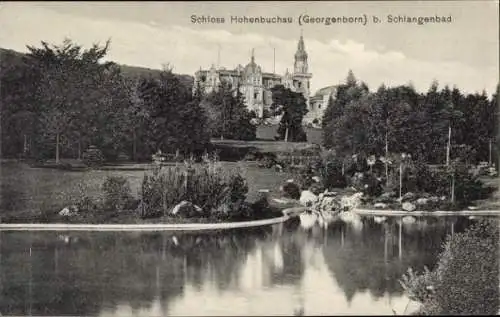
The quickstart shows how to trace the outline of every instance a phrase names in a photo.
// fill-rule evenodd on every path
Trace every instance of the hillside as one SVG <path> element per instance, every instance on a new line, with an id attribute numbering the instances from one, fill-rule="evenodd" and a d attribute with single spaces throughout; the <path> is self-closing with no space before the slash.
<path id="1" fill-rule="evenodd" d="M 120 67 L 122 72 L 125 77 L 153 76 L 154 77 L 159 75 L 161 71 L 160 69 L 153 69 L 141 67 L 126 65 L 122 65 L 118 64 Z M 0 48 L 0 69 L 7 64 L 20 63 L 21 58 L 26 54 L 9 49 Z M 193 82 L 193 77 L 189 75 L 183 74 L 177 74 L 181 82 L 191 89 Z"/>

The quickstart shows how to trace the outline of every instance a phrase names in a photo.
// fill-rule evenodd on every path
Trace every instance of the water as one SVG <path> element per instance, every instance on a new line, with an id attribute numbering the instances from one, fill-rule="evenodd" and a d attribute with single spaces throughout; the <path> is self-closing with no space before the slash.
<path id="1" fill-rule="evenodd" d="M 363 225 L 338 223 L 325 230 L 315 227 L 310 230 L 302 229 L 296 220 L 284 224 L 254 229 L 204 233 L 178 233 L 0 232 L 0 315 L 90 315 L 94 316 L 231 315 L 280 315 L 393 314 L 393 309 L 401 315 L 408 302 L 397 279 L 410 267 L 421 271 L 425 265 L 434 267 L 445 235 L 463 230 L 468 224 L 466 218 L 447 217 L 438 219 L 421 219 L 414 224 L 399 226 L 397 218 L 381 225 L 365 218 Z M 128 178 L 133 192 L 137 193 L 144 171 L 103 171 L 73 172 L 45 169 L 34 169 L 22 164 L 10 163 L 0 165 L 0 215 L 29 214 L 47 210 L 59 210 L 81 191 L 79 184 L 84 184 L 85 194 L 96 194 L 106 175 L 121 175 Z M 276 188 L 291 176 L 247 165 L 247 173 L 251 194 L 262 188 Z"/>
<path id="2" fill-rule="evenodd" d="M 1 286 L 0 313 L 10 315 L 88 315 L 101 316 L 228 315 L 280 315 L 385 314 L 402 313 L 408 301 L 397 281 L 409 266 L 422 271 L 424 264 L 433 268 L 445 235 L 463 230 L 468 224 L 468 220 L 461 218 L 421 219 L 416 224 L 400 226 L 396 219 L 381 225 L 365 218 L 362 228 L 339 223 L 325 230 L 314 227 L 311 231 L 302 229 L 297 221 L 255 229 L 197 233 L 21 232 L 0 232 L 0 270 Z"/>

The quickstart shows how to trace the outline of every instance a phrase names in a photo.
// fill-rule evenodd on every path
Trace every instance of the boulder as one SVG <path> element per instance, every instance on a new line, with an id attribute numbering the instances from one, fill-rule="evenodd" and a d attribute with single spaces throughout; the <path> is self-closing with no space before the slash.
<path id="1" fill-rule="evenodd" d="M 424 205 L 428 204 L 429 200 L 430 199 L 424 198 L 420 198 L 416 200 L 416 204 L 419 205 Z"/>
<path id="2" fill-rule="evenodd" d="M 387 204 L 379 202 L 380 203 L 375 203 L 374 206 L 374 208 L 384 209 L 387 208 Z"/>
<path id="3" fill-rule="evenodd" d="M 74 216 L 78 214 L 78 207 L 77 207 L 73 205 L 73 206 L 66 207 L 62 209 L 59 213 L 60 216 Z"/>
<path id="4" fill-rule="evenodd" d="M 320 213 L 331 212 L 339 212 L 341 208 L 341 206 L 339 202 L 337 197 L 327 196 L 323 196 L 322 198 L 315 207 L 316 207 L 317 211 L 322 212 Z"/>
<path id="5" fill-rule="evenodd" d="M 404 202 L 402 205 L 402 209 L 406 211 L 414 211 L 416 208 L 415 204 L 408 202 Z"/>
<path id="6" fill-rule="evenodd" d="M 402 197 L 401 201 L 403 202 L 413 200 L 417 197 L 416 196 L 415 194 L 411 192 L 406 192 L 408 193 L 405 193 Z"/>
<path id="7" fill-rule="evenodd" d="M 193 204 L 193 203 L 186 201 L 182 201 L 174 207 L 171 212 L 172 215 L 178 215 L 184 217 L 189 217 L 194 215 L 199 214 L 203 211 L 202 210 L 199 206 Z"/>
<path id="8" fill-rule="evenodd" d="M 428 198 L 429 201 L 433 203 L 436 203 L 440 201 L 440 198 L 436 196 L 432 196 Z"/>
<path id="9" fill-rule="evenodd" d="M 310 206 L 316 202 L 318 201 L 318 196 L 313 193 L 314 192 L 307 190 L 302 191 L 302 192 L 299 200 L 302 205 L 306 206 Z"/>
<path id="10" fill-rule="evenodd" d="M 312 179 L 315 183 L 320 183 L 321 181 L 320 177 L 318 176 L 313 176 Z"/>
<path id="11" fill-rule="evenodd" d="M 340 201 L 341 208 L 346 211 L 351 210 L 355 208 L 361 204 L 361 198 L 364 194 L 359 192 L 349 196 L 343 196 Z"/>

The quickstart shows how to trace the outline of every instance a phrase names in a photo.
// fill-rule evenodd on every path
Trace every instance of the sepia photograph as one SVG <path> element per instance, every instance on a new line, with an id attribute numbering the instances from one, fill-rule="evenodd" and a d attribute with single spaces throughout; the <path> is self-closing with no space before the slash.
<path id="1" fill-rule="evenodd" d="M 427 1 L 352 1 L 0 1 L 0 316 L 278 316 L 361 315 L 500 315 L 500 219 L 499 0 Z"/>

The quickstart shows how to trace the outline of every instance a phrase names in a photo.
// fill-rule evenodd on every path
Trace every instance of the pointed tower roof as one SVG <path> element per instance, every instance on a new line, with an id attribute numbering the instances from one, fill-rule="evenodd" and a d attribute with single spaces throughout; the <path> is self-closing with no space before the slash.
<path id="1" fill-rule="evenodd" d="M 298 58 L 304 57 L 307 58 L 307 53 L 305 50 L 305 46 L 302 31 L 301 32 L 301 33 L 298 44 L 296 54 L 295 52 L 295 57 Z"/>
<path id="2" fill-rule="evenodd" d="M 246 73 L 256 73 L 261 71 L 260 67 L 255 63 L 255 58 L 254 49 L 252 49 L 251 57 L 251 61 L 246 65 L 245 70 Z"/>

